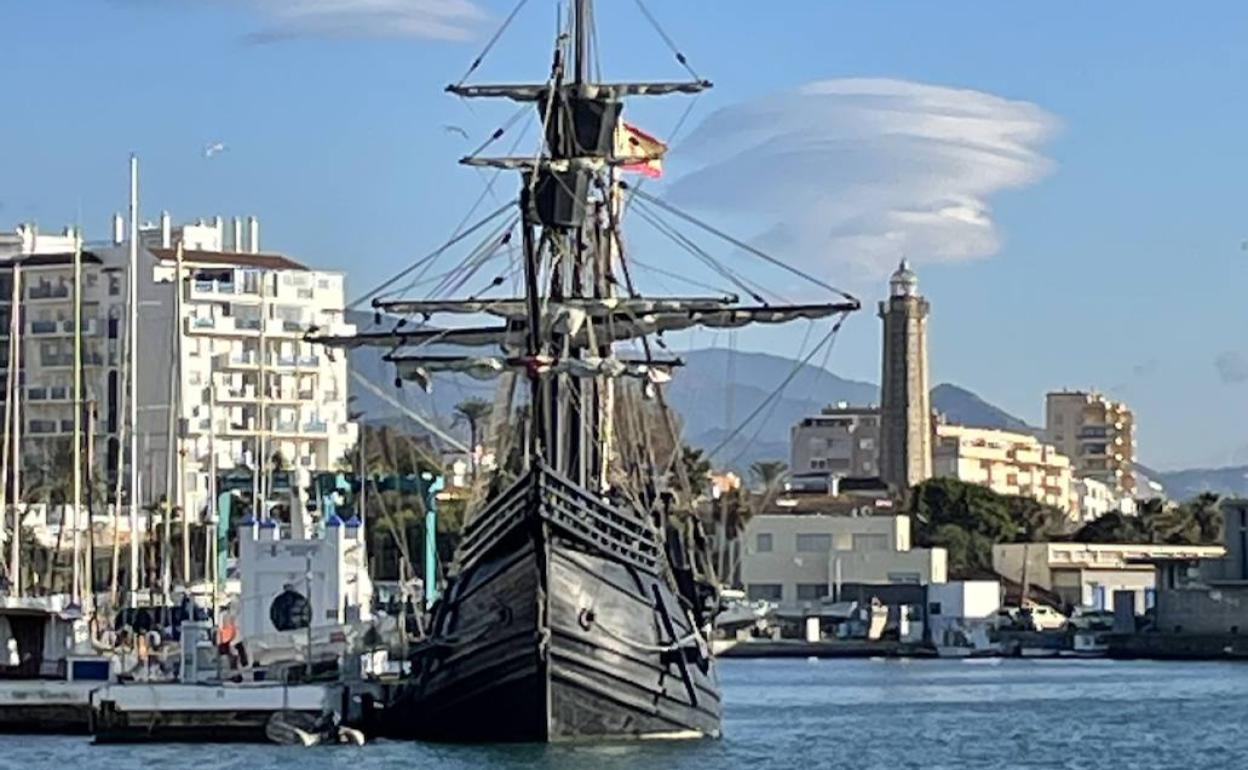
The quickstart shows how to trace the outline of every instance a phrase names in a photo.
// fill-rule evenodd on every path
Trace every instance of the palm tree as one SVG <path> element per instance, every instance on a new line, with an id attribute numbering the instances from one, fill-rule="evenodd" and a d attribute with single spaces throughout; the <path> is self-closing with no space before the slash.
<path id="1" fill-rule="evenodd" d="M 777 490 L 780 484 L 787 475 L 788 468 L 785 463 L 778 461 L 757 461 L 750 466 L 750 475 L 764 493 Z"/>
<path id="2" fill-rule="evenodd" d="M 1223 514 L 1220 507 L 1220 498 L 1218 494 L 1205 491 L 1182 506 L 1189 511 L 1195 531 L 1200 543 L 1209 544 L 1222 543 L 1224 529 Z"/>
<path id="3" fill-rule="evenodd" d="M 484 399 L 473 397 L 461 402 L 454 407 L 455 417 L 454 424 L 466 423 L 469 429 L 470 441 L 470 467 L 471 477 L 475 481 L 477 474 L 477 453 L 479 442 L 481 425 L 488 417 L 492 411 L 493 405 Z"/>

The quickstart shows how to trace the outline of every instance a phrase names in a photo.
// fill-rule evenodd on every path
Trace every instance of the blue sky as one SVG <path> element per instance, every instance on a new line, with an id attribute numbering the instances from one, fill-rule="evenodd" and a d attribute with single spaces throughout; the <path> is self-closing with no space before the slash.
<path id="1" fill-rule="evenodd" d="M 1140 459 L 1164 468 L 1248 462 L 1248 339 L 1242 291 L 1248 283 L 1246 88 L 1248 5 L 1213 1 L 1181 12 L 1164 3 L 832 2 L 753 3 L 740 0 L 648 2 L 698 70 L 718 86 L 697 101 L 655 191 L 874 302 L 895 246 L 915 263 L 932 306 L 932 381 L 953 381 L 1036 423 L 1047 388 L 1096 387 L 1128 401 L 1138 411 Z M 513 3 L 507 0 L 13 0 L 0 4 L 6 39 L 0 82 L 10 106 L 0 127 L 0 225 L 35 219 L 46 229 L 81 220 L 91 235 L 104 236 L 110 213 L 125 206 L 127 152 L 141 154 L 145 214 L 168 208 L 176 219 L 253 214 L 261 216 L 264 245 L 347 273 L 357 290 L 389 275 L 444 239 L 482 189 L 482 176 L 452 163 L 471 146 L 449 124 L 482 138 L 511 113 L 506 106 L 464 104 L 440 91 L 460 76 Z M 609 77 L 675 77 L 681 72 L 630 1 L 600 2 L 604 66 Z M 480 80 L 542 77 L 555 16 L 553 2 L 532 0 L 478 74 Z M 829 366 L 842 375 L 876 380 L 879 366 L 878 321 L 869 307 L 849 321 Z M 629 107 L 631 119 L 661 136 L 670 131 L 688 102 L 671 98 Z M 798 355 L 803 330 L 740 332 L 739 347 Z M 652 263 L 677 259 L 657 238 L 639 234 L 635 245 Z M 203 146 L 220 140 L 228 150 L 205 160 Z M 971 119 L 946 126 L 935 119 L 950 112 Z M 726 337 L 703 334 L 691 344 L 726 343 Z"/>

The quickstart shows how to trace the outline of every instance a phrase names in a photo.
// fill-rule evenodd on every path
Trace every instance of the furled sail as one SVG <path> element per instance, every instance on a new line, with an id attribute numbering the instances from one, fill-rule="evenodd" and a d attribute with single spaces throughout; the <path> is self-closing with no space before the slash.
<path id="1" fill-rule="evenodd" d="M 683 364 L 679 359 L 659 360 L 632 360 L 613 356 L 557 359 L 545 356 L 530 357 L 478 356 L 450 356 L 394 355 L 386 358 L 395 365 L 400 378 L 417 383 L 427 391 L 434 373 L 459 373 L 483 380 L 493 379 L 507 372 L 528 372 L 540 375 L 564 375 L 580 378 L 633 378 L 653 384 L 663 384 L 671 380 L 670 369 Z"/>
<path id="2" fill-rule="evenodd" d="M 737 306 L 707 309 L 680 308 L 676 310 L 656 308 L 648 312 L 615 311 L 595 319 L 579 308 L 569 306 L 548 316 L 548 331 L 565 335 L 574 347 L 625 341 L 659 333 L 679 331 L 697 326 L 720 329 L 737 328 L 753 323 L 779 324 L 799 320 L 814 320 L 852 311 L 857 308 L 856 302 L 815 304 L 741 307 Z M 350 349 L 365 346 L 396 348 L 442 344 L 473 346 L 497 345 L 505 349 L 519 349 L 524 346 L 527 334 L 525 321 L 517 320 L 504 325 L 485 327 L 441 328 L 424 326 L 400 327 L 387 331 L 364 332 L 348 336 L 309 336 L 309 342 Z"/>

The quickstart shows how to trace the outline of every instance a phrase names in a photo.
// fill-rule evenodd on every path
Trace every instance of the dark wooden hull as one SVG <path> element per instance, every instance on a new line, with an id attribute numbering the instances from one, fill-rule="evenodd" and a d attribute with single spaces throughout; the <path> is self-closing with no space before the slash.
<path id="1" fill-rule="evenodd" d="M 713 662 L 682 602 L 662 574 L 608 553 L 543 517 L 540 495 L 528 500 L 535 507 L 453 579 L 435 612 L 431 642 L 414 657 L 414 677 L 387 709 L 383 732 L 391 736 L 446 741 L 560 741 L 662 737 L 718 737 L 721 725 L 720 692 Z"/>

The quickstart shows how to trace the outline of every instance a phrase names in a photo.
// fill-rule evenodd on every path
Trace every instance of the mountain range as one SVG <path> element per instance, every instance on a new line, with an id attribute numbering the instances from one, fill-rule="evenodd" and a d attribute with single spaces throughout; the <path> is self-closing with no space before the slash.
<path id="1" fill-rule="evenodd" d="M 667 388 L 667 400 L 680 416 L 686 443 L 713 453 L 715 465 L 743 470 L 758 460 L 787 460 L 790 429 L 795 423 L 831 404 L 867 405 L 879 402 L 877 384 L 842 377 L 821 367 L 770 354 L 710 348 L 679 353 L 685 363 Z M 351 367 L 371 382 L 388 390 L 397 401 L 453 432 L 466 435 L 466 428 L 454 425 L 454 405 L 470 397 L 493 400 L 495 383 L 462 376 L 439 376 L 429 393 L 408 382 L 395 390 L 393 366 L 382 360 L 382 351 L 362 347 L 349 353 Z M 944 382 L 931 389 L 931 406 L 955 424 L 1040 434 L 1042 430 L 988 402 L 970 390 Z M 1140 466 L 1141 473 L 1162 485 L 1170 498 L 1182 500 L 1204 491 L 1248 496 L 1248 466 L 1157 472 Z M 399 410 L 352 382 L 353 410 L 362 412 L 365 422 L 390 422 L 404 419 Z M 372 315 L 350 319 L 362 328 L 372 326 Z"/>

